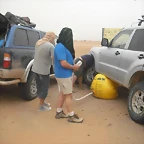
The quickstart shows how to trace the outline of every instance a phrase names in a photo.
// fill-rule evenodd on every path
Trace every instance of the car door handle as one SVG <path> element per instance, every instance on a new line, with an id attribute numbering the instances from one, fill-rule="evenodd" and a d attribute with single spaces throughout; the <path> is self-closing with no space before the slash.
<path id="1" fill-rule="evenodd" d="M 142 55 L 141 53 L 138 57 L 139 59 L 143 59 L 144 57 L 143 53 Z"/>
<path id="2" fill-rule="evenodd" d="M 121 52 L 117 51 L 116 50 L 115 55 L 119 55 L 120 53 Z"/>

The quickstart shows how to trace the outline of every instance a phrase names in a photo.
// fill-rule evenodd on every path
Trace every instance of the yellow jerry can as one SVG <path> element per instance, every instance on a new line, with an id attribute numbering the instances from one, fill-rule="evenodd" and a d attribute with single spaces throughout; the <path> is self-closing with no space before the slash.
<path id="1" fill-rule="evenodd" d="M 101 74 L 97 74 L 94 79 L 92 83 L 90 88 L 94 94 L 93 95 L 98 98 L 105 99 L 113 99 L 117 98 L 118 94 L 117 92 L 118 84 L 117 84 L 111 80 L 109 79 L 105 76 Z"/>

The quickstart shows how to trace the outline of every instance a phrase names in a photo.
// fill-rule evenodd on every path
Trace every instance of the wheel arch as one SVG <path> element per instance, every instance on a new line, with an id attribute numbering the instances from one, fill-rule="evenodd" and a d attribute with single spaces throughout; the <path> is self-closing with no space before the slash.
<path id="1" fill-rule="evenodd" d="M 99 59 L 100 55 L 99 55 L 102 49 L 101 47 L 94 47 L 90 50 L 89 54 L 91 54 L 94 58 L 94 65 L 95 71 L 98 71 L 99 69 Z"/>
<path id="2" fill-rule="evenodd" d="M 139 82 L 144 81 L 144 71 L 138 71 L 134 73 L 131 77 L 129 83 L 129 89 L 131 89 L 135 84 Z"/>
<path id="3" fill-rule="evenodd" d="M 30 61 L 26 68 L 23 76 L 21 80 L 21 82 L 26 83 L 28 78 L 29 73 L 31 70 L 34 60 L 34 59 Z"/>

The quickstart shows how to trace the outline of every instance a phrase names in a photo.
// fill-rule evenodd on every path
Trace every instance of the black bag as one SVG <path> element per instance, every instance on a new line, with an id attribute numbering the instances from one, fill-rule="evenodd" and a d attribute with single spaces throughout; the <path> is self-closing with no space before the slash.
<path id="1" fill-rule="evenodd" d="M 31 27 L 35 28 L 36 26 L 36 24 L 35 24 L 31 22 L 30 23 L 30 18 L 26 17 L 23 17 L 17 16 L 9 12 L 8 11 L 5 15 L 5 16 L 10 22 L 12 24 L 18 25 L 19 24 L 24 26 Z"/>
<path id="2" fill-rule="evenodd" d="M 15 24 L 18 25 L 19 23 L 16 17 L 16 16 L 9 12 L 8 11 L 5 15 L 5 17 L 9 20 L 11 24 Z"/>

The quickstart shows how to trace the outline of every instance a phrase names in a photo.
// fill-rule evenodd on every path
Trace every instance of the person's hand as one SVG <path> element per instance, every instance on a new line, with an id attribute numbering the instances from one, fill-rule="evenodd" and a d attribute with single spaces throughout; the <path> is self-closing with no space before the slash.
<path id="1" fill-rule="evenodd" d="M 73 71 L 76 71 L 81 67 L 75 64 L 74 66 L 73 64 Z"/>

